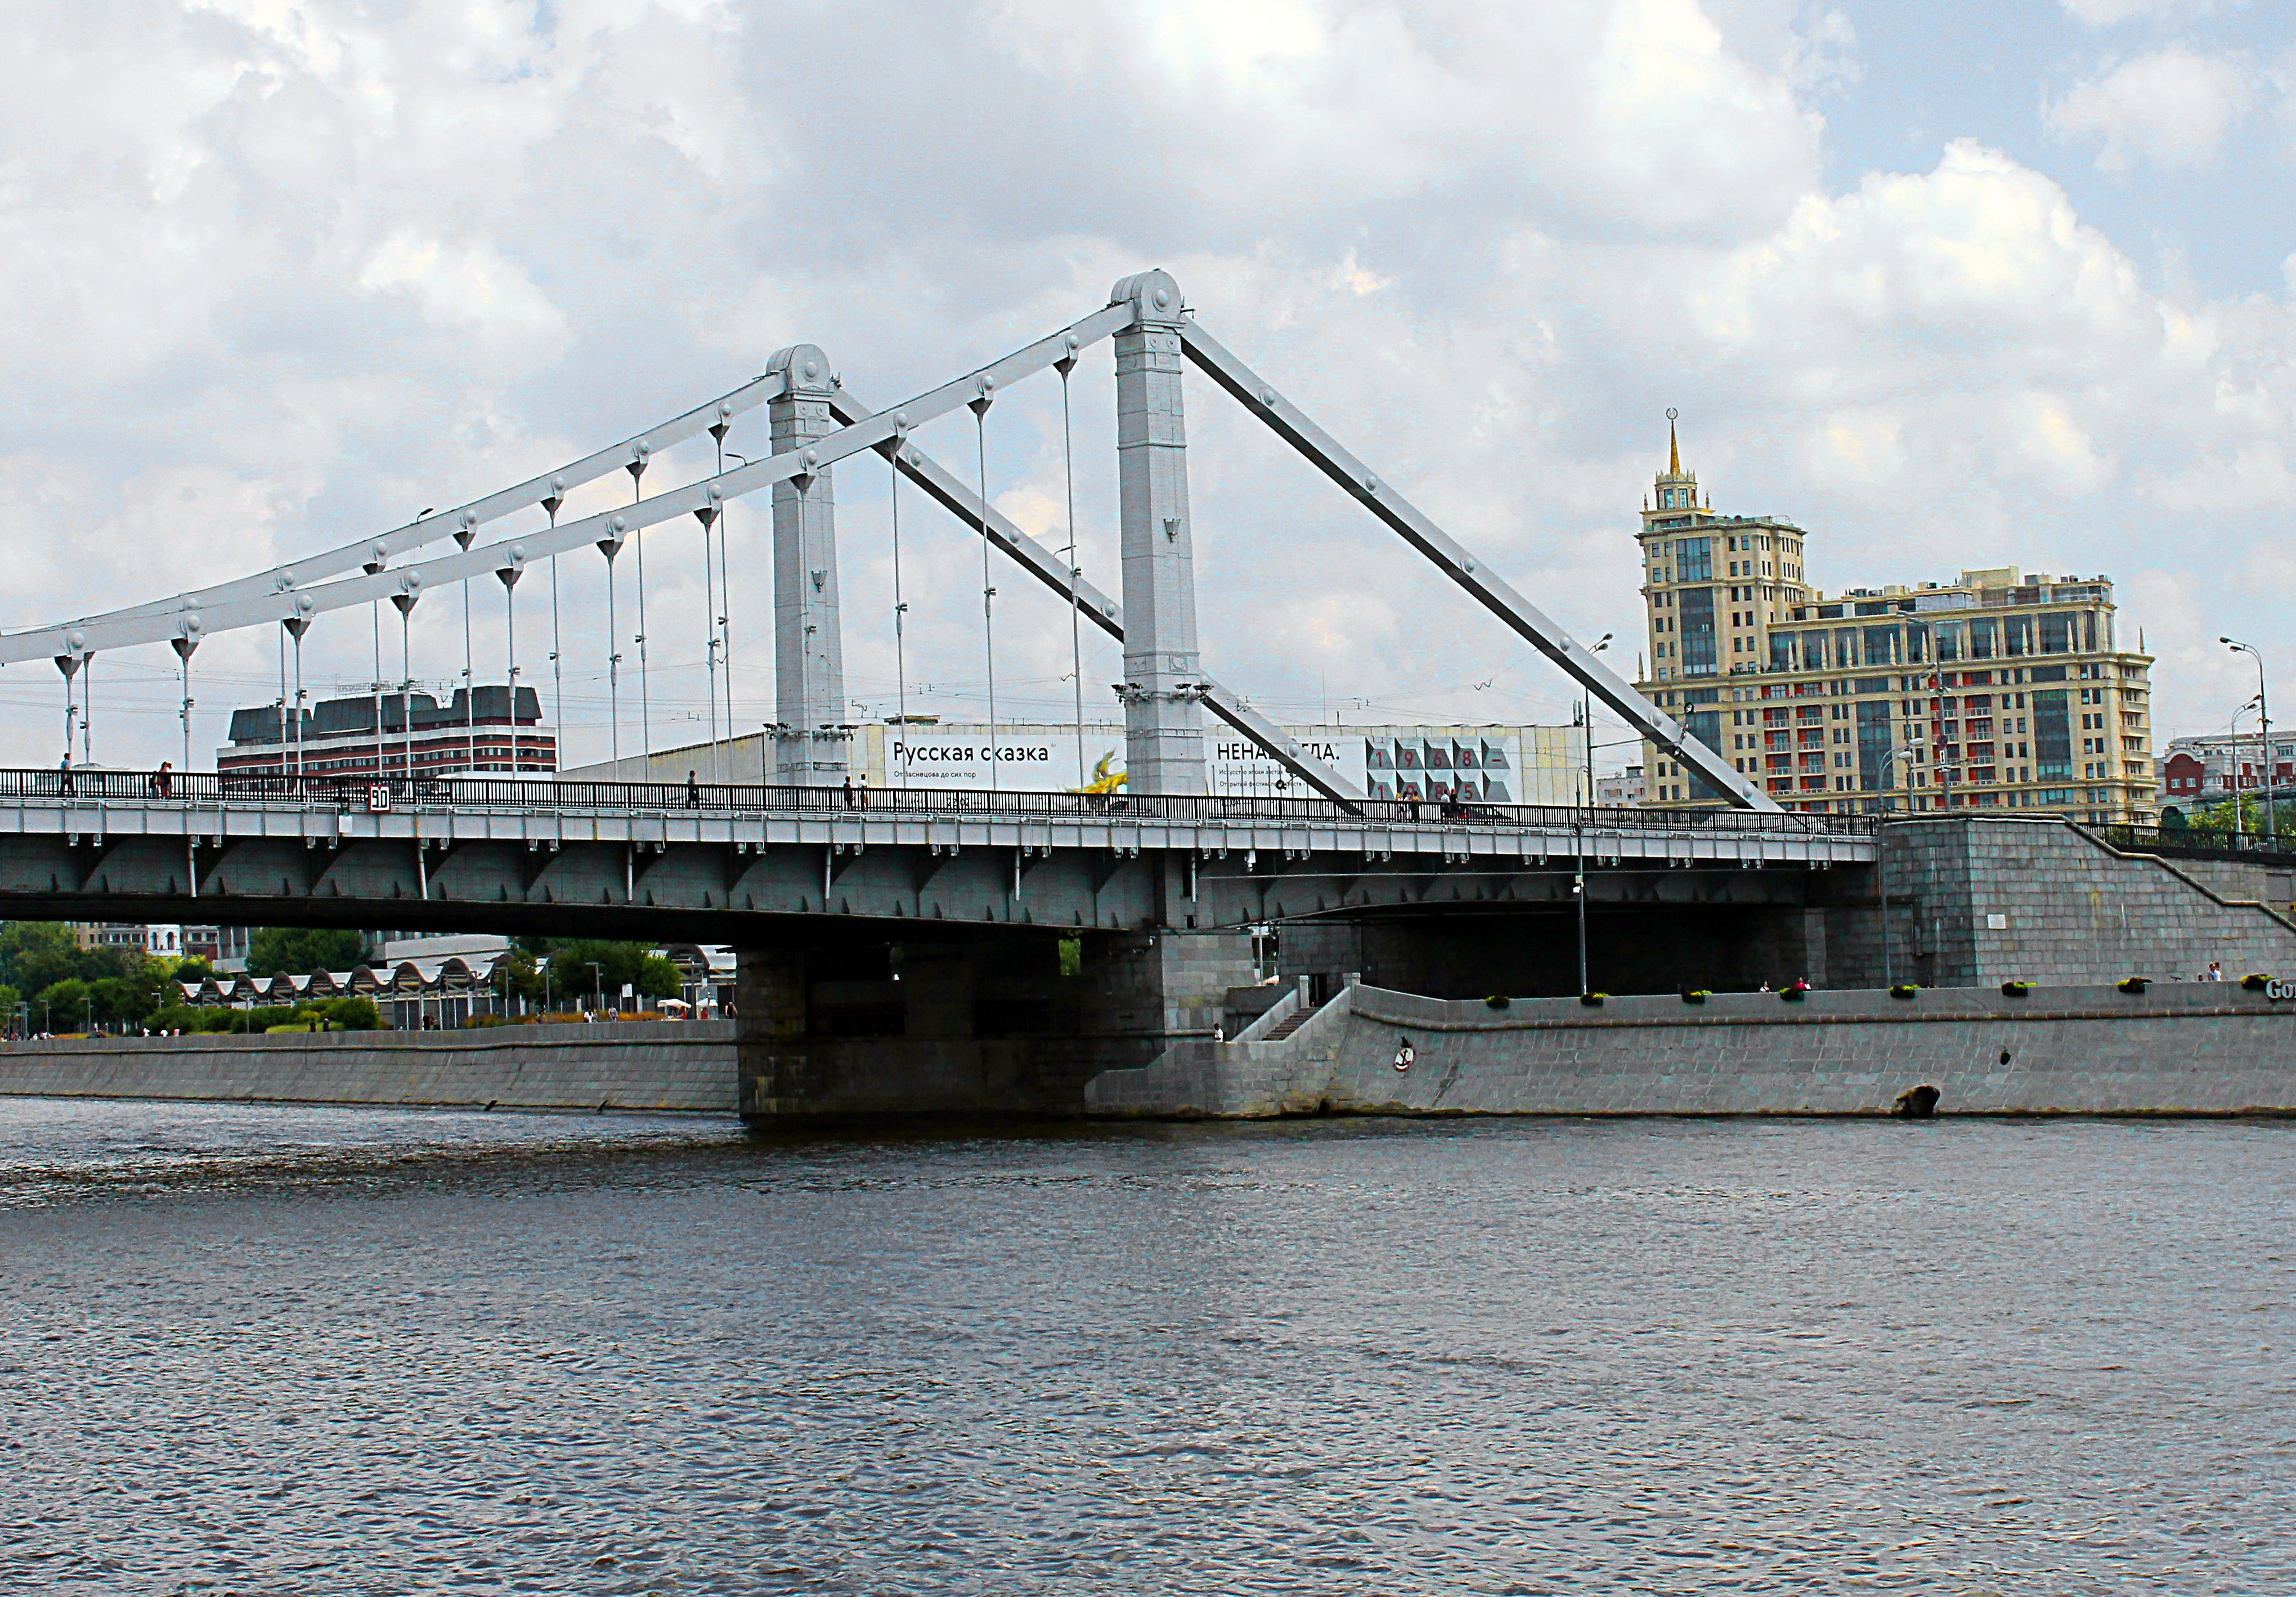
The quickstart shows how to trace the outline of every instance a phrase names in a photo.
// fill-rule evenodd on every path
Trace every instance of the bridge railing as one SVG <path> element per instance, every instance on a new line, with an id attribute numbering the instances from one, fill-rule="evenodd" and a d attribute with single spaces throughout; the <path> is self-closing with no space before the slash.
<path id="1" fill-rule="evenodd" d="M 854 789 L 746 784 L 573 782 L 545 777 L 472 776 L 365 779 L 329 775 L 283 776 L 58 768 L 0 771 L 0 802 L 123 803 L 370 811 L 452 809 L 530 813 L 593 811 L 1064 820 L 1132 819 L 1180 823 L 1244 822 L 1472 825 L 1560 830 L 1589 825 L 1606 831 L 1710 831 L 1720 834 L 1866 835 L 1874 830 L 1876 816 L 1713 809 L 1667 811 L 1464 802 L 1365 799 L 1350 805 L 1322 798 L 1232 795 L 1188 796 L 905 788 Z"/>
<path id="2" fill-rule="evenodd" d="M 2114 823 L 2094 828 L 2096 834 L 2115 848 L 2175 857 L 2241 859 L 2277 865 L 2296 865 L 2296 837 L 2278 838 L 2251 833 L 2235 833 L 2194 829 L 2174 829 Z"/>

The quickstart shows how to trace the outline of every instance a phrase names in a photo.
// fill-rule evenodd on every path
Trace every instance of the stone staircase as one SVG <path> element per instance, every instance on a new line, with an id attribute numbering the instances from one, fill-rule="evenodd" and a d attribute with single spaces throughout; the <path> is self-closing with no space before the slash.
<path id="1" fill-rule="evenodd" d="M 1313 1018 L 1316 1011 L 1303 1006 L 1292 1011 L 1257 1040 L 1267 1043 L 1278 1042 L 1289 1037 Z"/>

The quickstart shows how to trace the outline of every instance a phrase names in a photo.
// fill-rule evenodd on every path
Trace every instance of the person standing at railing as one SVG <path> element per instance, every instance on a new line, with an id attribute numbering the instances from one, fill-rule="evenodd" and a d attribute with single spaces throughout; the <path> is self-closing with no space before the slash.
<path id="1" fill-rule="evenodd" d="M 687 780 L 685 798 L 686 807 L 698 809 L 701 806 L 701 796 L 699 791 L 697 773 L 690 768 Z"/>
<path id="2" fill-rule="evenodd" d="M 60 792 L 64 796 L 71 796 L 75 791 L 75 782 L 72 764 L 67 749 L 60 766 Z"/>
<path id="3" fill-rule="evenodd" d="M 865 810 L 868 806 L 869 795 L 867 774 L 864 772 L 860 776 L 857 792 L 858 806 Z"/>
<path id="4" fill-rule="evenodd" d="M 172 763 L 164 761 L 151 779 L 150 785 L 152 795 L 163 801 L 172 797 Z"/>

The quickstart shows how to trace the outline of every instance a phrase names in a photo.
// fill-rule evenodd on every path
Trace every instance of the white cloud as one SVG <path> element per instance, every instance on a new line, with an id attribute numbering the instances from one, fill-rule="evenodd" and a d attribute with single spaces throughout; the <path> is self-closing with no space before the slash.
<path id="1" fill-rule="evenodd" d="M 2255 98 L 2254 73 L 2248 62 L 2232 56 L 2203 56 L 2178 45 L 2122 62 L 2101 78 L 2079 83 L 2046 108 L 2046 124 L 2060 139 L 2096 143 L 2098 166 L 2109 171 L 2125 171 L 2141 160 L 2166 168 L 2202 167 L 2215 160 L 2229 132 L 2250 111 Z"/>
<path id="2" fill-rule="evenodd" d="M 2112 358 L 2118 348 L 2157 337 L 2157 317 L 2140 289 L 2135 268 L 2103 236 L 2081 223 L 2058 185 L 1999 153 L 1965 141 L 1954 143 L 1930 174 L 1871 174 L 1850 194 L 1806 196 L 1777 234 L 1740 250 L 1693 294 L 1705 335 L 1744 353 L 1791 348 L 1797 381 L 1817 390 L 1852 392 L 1895 384 L 1910 373 L 1966 362 L 1973 351 L 2008 340 L 2028 348 L 2053 349 L 2076 367 Z M 1845 335 L 1887 329 L 1887 348 L 1869 351 Z"/>
<path id="3" fill-rule="evenodd" d="M 405 291 L 415 299 L 427 321 L 458 333 L 474 333 L 485 356 L 498 361 L 529 361 L 562 344 L 567 332 L 565 318 L 519 266 L 487 241 L 451 247 L 402 231 L 388 237 L 365 263 L 357 280 L 359 287 L 371 291 Z"/>
<path id="4" fill-rule="evenodd" d="M 2092 27 L 2110 27 L 2141 17 L 2171 19 L 2208 14 L 2217 9 L 2215 0 L 2059 0 L 2065 12 Z"/>
<path id="5" fill-rule="evenodd" d="M 1829 187 L 1813 96 L 1838 93 L 1857 70 L 1848 23 L 1792 4 L 1667 0 L 1307 0 L 1177 11 L 1150 0 L 1005 0 L 994 11 L 783 7 L 767 23 L 719 4 L 316 0 L 125 0 L 108 12 L 38 0 L 0 17 L 0 77 L 24 135 L 0 147 L 0 281 L 15 331 L 0 359 L 20 418 L 4 465 L 20 489 L 4 565 L 11 622 L 99 608 L 352 537 L 552 466 L 747 379 L 783 343 L 821 341 L 858 394 L 888 404 L 1081 314 L 1124 272 L 1165 264 L 1218 334 L 1569 627 L 1636 635 L 1632 512 L 1661 457 L 1667 404 L 1717 508 L 1792 512 L 1812 529 L 1812 571 L 1830 586 L 1943 575 L 1964 564 L 2140 569 L 2159 554 L 2234 569 L 2256 517 L 2286 503 L 2296 415 L 2296 307 L 2161 290 L 2046 176 L 1978 144 Z M 1189 416 L 1209 667 L 1278 709 L 1357 696 L 1427 714 L 1569 714 L 1554 675 L 1257 424 L 1208 388 L 1192 388 Z M 912 691 L 962 714 L 981 676 L 978 543 L 913 495 L 902 516 Z M 854 696 L 891 695 L 886 478 L 865 461 L 836 474 Z M 1000 397 L 988 429 L 992 494 L 1050 536 L 1067 518 L 1056 381 Z M 690 525 L 648 535 L 657 724 L 702 706 L 698 533 Z M 1004 583 L 998 597 L 999 702 L 1055 708 L 1070 692 L 1066 620 L 1031 584 Z M 1074 377 L 1079 534 L 1088 570 L 1116 587 L 1108 364 L 1097 349 Z M 600 561 L 561 562 L 573 753 L 603 746 Z M 747 503 L 731 512 L 744 718 L 772 718 L 766 515 Z M 202 714 L 270 696 L 268 638 L 203 649 Z M 415 613 L 416 674 L 441 679 L 461 667 L 459 596 L 444 594 Z M 314 631 L 312 673 L 372 674 L 365 617 Z M 149 702 L 107 723 L 174 753 L 169 659 L 157 651 Z M 2075 135 L 2164 160 L 2202 145 L 2097 123 Z M 971 475 L 969 416 L 922 440 Z M 500 594 L 476 608 L 480 660 L 501 659 Z M 521 646 L 533 643 L 545 585 L 519 588 Z M 660 463 L 649 487 L 701 468 L 707 445 Z M 1086 637 L 1086 682 L 1112 681 L 1114 664 Z M 618 478 L 578 501 L 590 509 L 629 492 Z M 754 416 L 727 443 L 758 453 Z"/>

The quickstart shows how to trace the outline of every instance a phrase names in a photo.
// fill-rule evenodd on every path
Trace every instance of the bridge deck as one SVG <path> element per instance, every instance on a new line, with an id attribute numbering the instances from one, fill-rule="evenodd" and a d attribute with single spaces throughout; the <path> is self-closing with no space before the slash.
<path id="1" fill-rule="evenodd" d="M 300 839 L 314 847 L 380 841 L 447 846 L 466 842 L 522 843 L 538 849 L 577 844 L 729 846 L 737 851 L 794 845 L 1134 852 L 1188 850 L 1208 856 L 1251 852 L 1496 859 L 1768 864 L 1857 864 L 1874 858 L 1874 817 L 1764 814 L 1730 809 L 1693 813 L 1476 804 L 1446 814 L 1437 805 L 1238 797 L 1161 797 L 911 789 L 848 795 L 836 789 L 494 780 L 377 782 L 321 780 L 222 782 L 201 773 L 160 781 L 144 773 L 0 771 L 0 835 L 61 837 L 72 843 L 141 837 L 222 842 L 255 839 Z"/>

